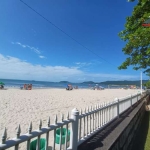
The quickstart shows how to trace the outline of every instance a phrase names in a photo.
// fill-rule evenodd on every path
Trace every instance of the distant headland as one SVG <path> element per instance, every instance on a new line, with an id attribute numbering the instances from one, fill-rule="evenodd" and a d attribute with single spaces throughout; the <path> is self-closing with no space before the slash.
<path id="1" fill-rule="evenodd" d="M 109 81 L 99 82 L 87 81 L 80 83 L 83 84 L 95 84 L 110 85 L 133 85 L 140 86 L 140 80 L 131 81 L 125 80 L 121 81 Z M 61 81 L 58 83 L 71 83 L 73 82 L 65 81 Z M 149 80 L 142 80 L 142 82 L 143 84 L 147 82 Z"/>

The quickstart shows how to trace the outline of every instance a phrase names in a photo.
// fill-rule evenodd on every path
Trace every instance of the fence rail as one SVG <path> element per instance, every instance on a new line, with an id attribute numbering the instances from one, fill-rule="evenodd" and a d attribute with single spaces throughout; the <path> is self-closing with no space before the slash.
<path id="1" fill-rule="evenodd" d="M 71 119 L 69 116 L 69 112 L 66 118 L 65 120 L 63 114 L 59 123 L 57 120 L 57 115 L 55 118 L 55 122 L 52 126 L 50 123 L 50 118 L 48 119 L 46 127 L 42 127 L 42 122 L 40 119 L 38 130 L 34 131 L 32 131 L 32 122 L 29 124 L 28 133 L 24 134 L 25 135 L 20 135 L 21 131 L 21 128 L 19 124 L 16 135 L 16 138 L 15 138 L 11 140 L 6 140 L 7 136 L 7 132 L 5 127 L 2 137 L 0 145 L 0 150 L 4 150 L 9 148 L 13 146 L 15 150 L 19 150 L 19 144 L 26 142 L 26 148 L 24 149 L 31 150 L 30 147 L 33 138 L 37 138 L 36 147 L 37 150 L 41 149 L 40 141 L 42 135 L 45 135 L 45 150 L 49 150 L 49 145 L 51 144 L 51 146 L 52 150 L 59 149 L 59 150 L 64 149 L 73 150 L 77 150 L 77 146 L 79 145 L 92 135 L 97 131 L 105 126 L 120 115 L 122 113 L 139 101 L 144 94 L 136 93 L 136 94 L 125 97 L 120 99 L 116 98 L 115 99 L 114 101 L 102 103 L 86 109 L 84 111 L 80 110 L 80 113 L 77 109 L 73 109 L 71 113 Z M 53 142 L 54 143 L 49 143 L 49 135 L 53 130 Z M 60 133 L 58 134 L 59 138 L 59 141 L 56 137 L 57 133 L 56 133 L 59 128 Z M 63 130 L 64 126 L 66 127 L 64 132 Z M 65 142 L 63 141 L 65 138 Z"/>

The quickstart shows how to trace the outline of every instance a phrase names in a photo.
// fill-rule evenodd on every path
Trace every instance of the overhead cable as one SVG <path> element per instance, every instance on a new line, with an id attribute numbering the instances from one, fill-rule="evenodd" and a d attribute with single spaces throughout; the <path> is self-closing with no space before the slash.
<path id="1" fill-rule="evenodd" d="M 45 17 L 30 6 L 26 3 L 24 1 L 20 0 L 20 2 L 21 2 L 33 11 L 42 18 L 52 25 L 63 33 L 77 43 L 81 46 L 95 55 L 106 62 L 116 67 L 117 66 L 113 64 L 108 61 L 97 54 L 89 49 L 85 46 L 79 42 L 71 36 L 64 31 L 49 20 Z"/>

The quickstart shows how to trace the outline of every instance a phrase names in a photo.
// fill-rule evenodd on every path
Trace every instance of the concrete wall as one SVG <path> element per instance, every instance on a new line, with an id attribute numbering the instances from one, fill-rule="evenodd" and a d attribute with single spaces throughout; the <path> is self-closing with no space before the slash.
<path id="1" fill-rule="evenodd" d="M 119 136 L 111 147 L 110 150 L 132 150 L 132 146 L 134 142 L 134 138 L 135 138 L 137 133 L 142 121 L 143 117 L 145 113 L 145 106 L 143 102 L 141 106 L 141 107 L 135 115 L 133 113 L 133 117 L 132 119 L 126 127 L 122 132 L 120 136 Z M 130 115 L 132 115 L 131 113 Z"/>

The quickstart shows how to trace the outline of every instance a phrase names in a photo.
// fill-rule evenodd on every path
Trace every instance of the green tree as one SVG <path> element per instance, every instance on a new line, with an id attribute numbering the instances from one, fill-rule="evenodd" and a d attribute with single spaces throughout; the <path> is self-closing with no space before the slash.
<path id="1" fill-rule="evenodd" d="M 150 89 L 150 81 L 149 81 L 145 83 L 144 82 L 144 87 L 145 85 L 147 89 Z"/>
<path id="2" fill-rule="evenodd" d="M 149 78 L 149 82 L 150 80 L 150 72 L 146 72 L 148 73 L 146 74 Z"/>
<path id="3" fill-rule="evenodd" d="M 126 44 L 124 48 L 122 50 L 126 56 L 127 54 L 128 56 L 124 62 L 117 68 L 121 69 L 127 69 L 127 67 L 132 65 L 133 67 L 133 69 L 137 70 L 142 68 L 144 71 L 145 72 L 149 72 L 150 70 L 150 27 L 143 27 L 142 25 L 146 20 L 150 18 L 150 0 L 139 0 L 137 5 L 135 6 L 131 16 L 126 18 L 126 20 L 125 29 L 119 33 L 120 38 L 126 42 Z"/>

